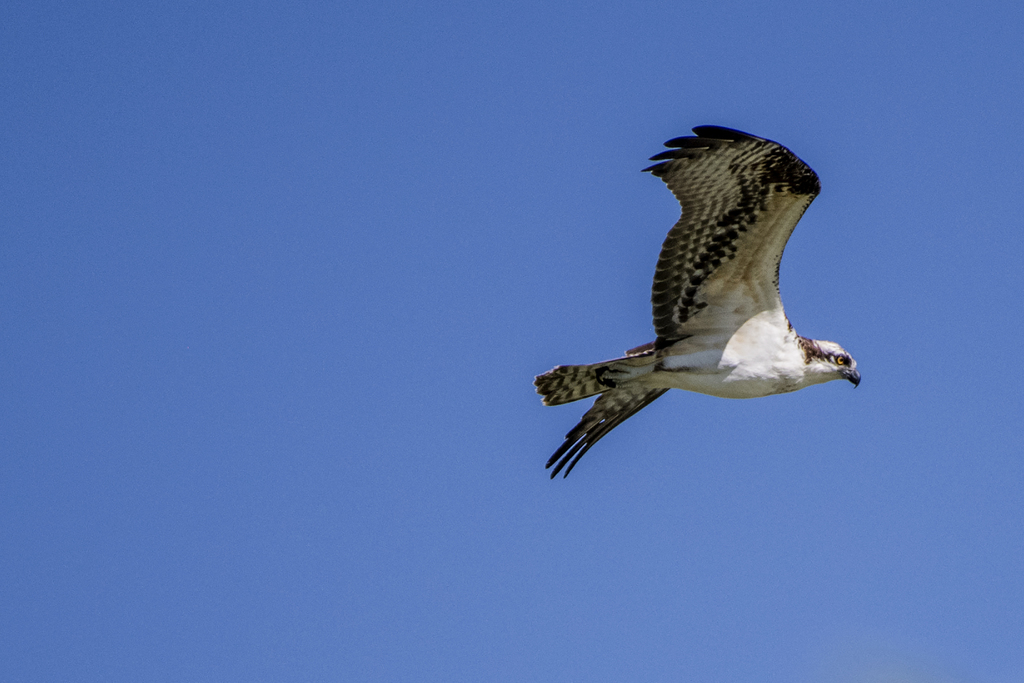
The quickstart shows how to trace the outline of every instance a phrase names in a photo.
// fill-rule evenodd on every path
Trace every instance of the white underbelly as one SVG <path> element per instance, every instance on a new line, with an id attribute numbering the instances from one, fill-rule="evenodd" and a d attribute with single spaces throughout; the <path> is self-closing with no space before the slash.
<path id="1" fill-rule="evenodd" d="M 724 338 L 720 335 L 697 335 L 673 346 L 654 371 L 644 377 L 645 383 L 662 388 L 676 388 L 724 398 L 755 398 L 794 391 L 800 388 L 804 364 L 795 337 L 783 312 L 779 309 L 760 313 L 746 320 L 735 332 Z"/>
<path id="2" fill-rule="evenodd" d="M 799 384 L 786 378 L 770 378 L 745 376 L 739 375 L 731 368 L 715 372 L 655 371 L 644 378 L 648 384 L 662 388 L 675 388 L 723 398 L 739 399 L 756 398 L 793 391 L 799 388 Z"/>

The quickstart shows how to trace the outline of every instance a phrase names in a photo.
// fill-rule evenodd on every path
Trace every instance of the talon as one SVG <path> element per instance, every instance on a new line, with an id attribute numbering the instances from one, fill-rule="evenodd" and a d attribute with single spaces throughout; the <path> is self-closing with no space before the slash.
<path id="1" fill-rule="evenodd" d="M 617 388 L 617 383 L 613 380 L 604 376 L 609 372 L 610 368 L 608 366 L 599 368 L 595 372 L 596 378 L 599 384 L 611 388 Z"/>

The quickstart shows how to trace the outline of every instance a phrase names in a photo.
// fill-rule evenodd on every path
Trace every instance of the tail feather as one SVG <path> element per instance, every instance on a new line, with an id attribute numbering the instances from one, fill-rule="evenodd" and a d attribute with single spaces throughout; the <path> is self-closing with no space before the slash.
<path id="1" fill-rule="evenodd" d="M 607 385 L 602 385 L 598 378 L 597 370 L 608 363 L 599 363 L 590 365 L 561 365 L 556 367 L 548 372 L 536 377 L 534 383 L 537 388 L 537 393 L 543 396 L 543 403 L 548 406 L 559 405 L 591 397 L 608 389 Z"/>
<path id="2" fill-rule="evenodd" d="M 537 393 L 543 396 L 543 403 L 548 406 L 559 405 L 591 397 L 616 387 L 622 382 L 650 371 L 654 356 L 653 343 L 628 351 L 626 357 L 585 365 L 560 365 L 545 373 L 536 377 L 534 383 L 537 388 Z"/>

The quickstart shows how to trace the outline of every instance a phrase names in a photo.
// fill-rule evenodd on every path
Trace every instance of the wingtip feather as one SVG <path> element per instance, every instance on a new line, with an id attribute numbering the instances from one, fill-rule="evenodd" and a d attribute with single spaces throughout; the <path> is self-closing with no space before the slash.
<path id="1" fill-rule="evenodd" d="M 703 125 L 692 128 L 692 131 L 700 137 L 734 142 L 746 139 L 757 140 L 762 139 L 745 132 L 730 128 L 712 125 Z"/>

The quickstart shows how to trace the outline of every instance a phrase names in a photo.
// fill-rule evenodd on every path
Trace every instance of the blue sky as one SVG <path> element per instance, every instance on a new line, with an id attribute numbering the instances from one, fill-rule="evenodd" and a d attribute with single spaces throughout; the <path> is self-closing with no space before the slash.
<path id="1" fill-rule="evenodd" d="M 1011 3 L 408 3 L 380 1 L 333 3 L 8 3 L 0 27 L 0 284 L 3 417 L 0 421 L 0 679 L 23 681 L 896 681 L 996 683 L 1024 682 L 1024 398 L 1018 372 L 1024 285 L 1021 191 L 1024 181 L 1024 9 Z M 659 247 L 679 208 L 662 184 L 640 170 L 665 141 L 703 123 L 733 127 L 782 142 L 818 171 L 824 189 L 795 232 L 782 263 L 781 288 L 791 322 L 805 336 L 837 340 L 857 358 L 864 380 L 747 402 L 671 392 L 603 439 L 565 480 L 549 481 L 543 463 L 588 406 L 542 407 L 531 378 L 559 363 L 594 362 L 653 339 L 648 292 Z"/>

